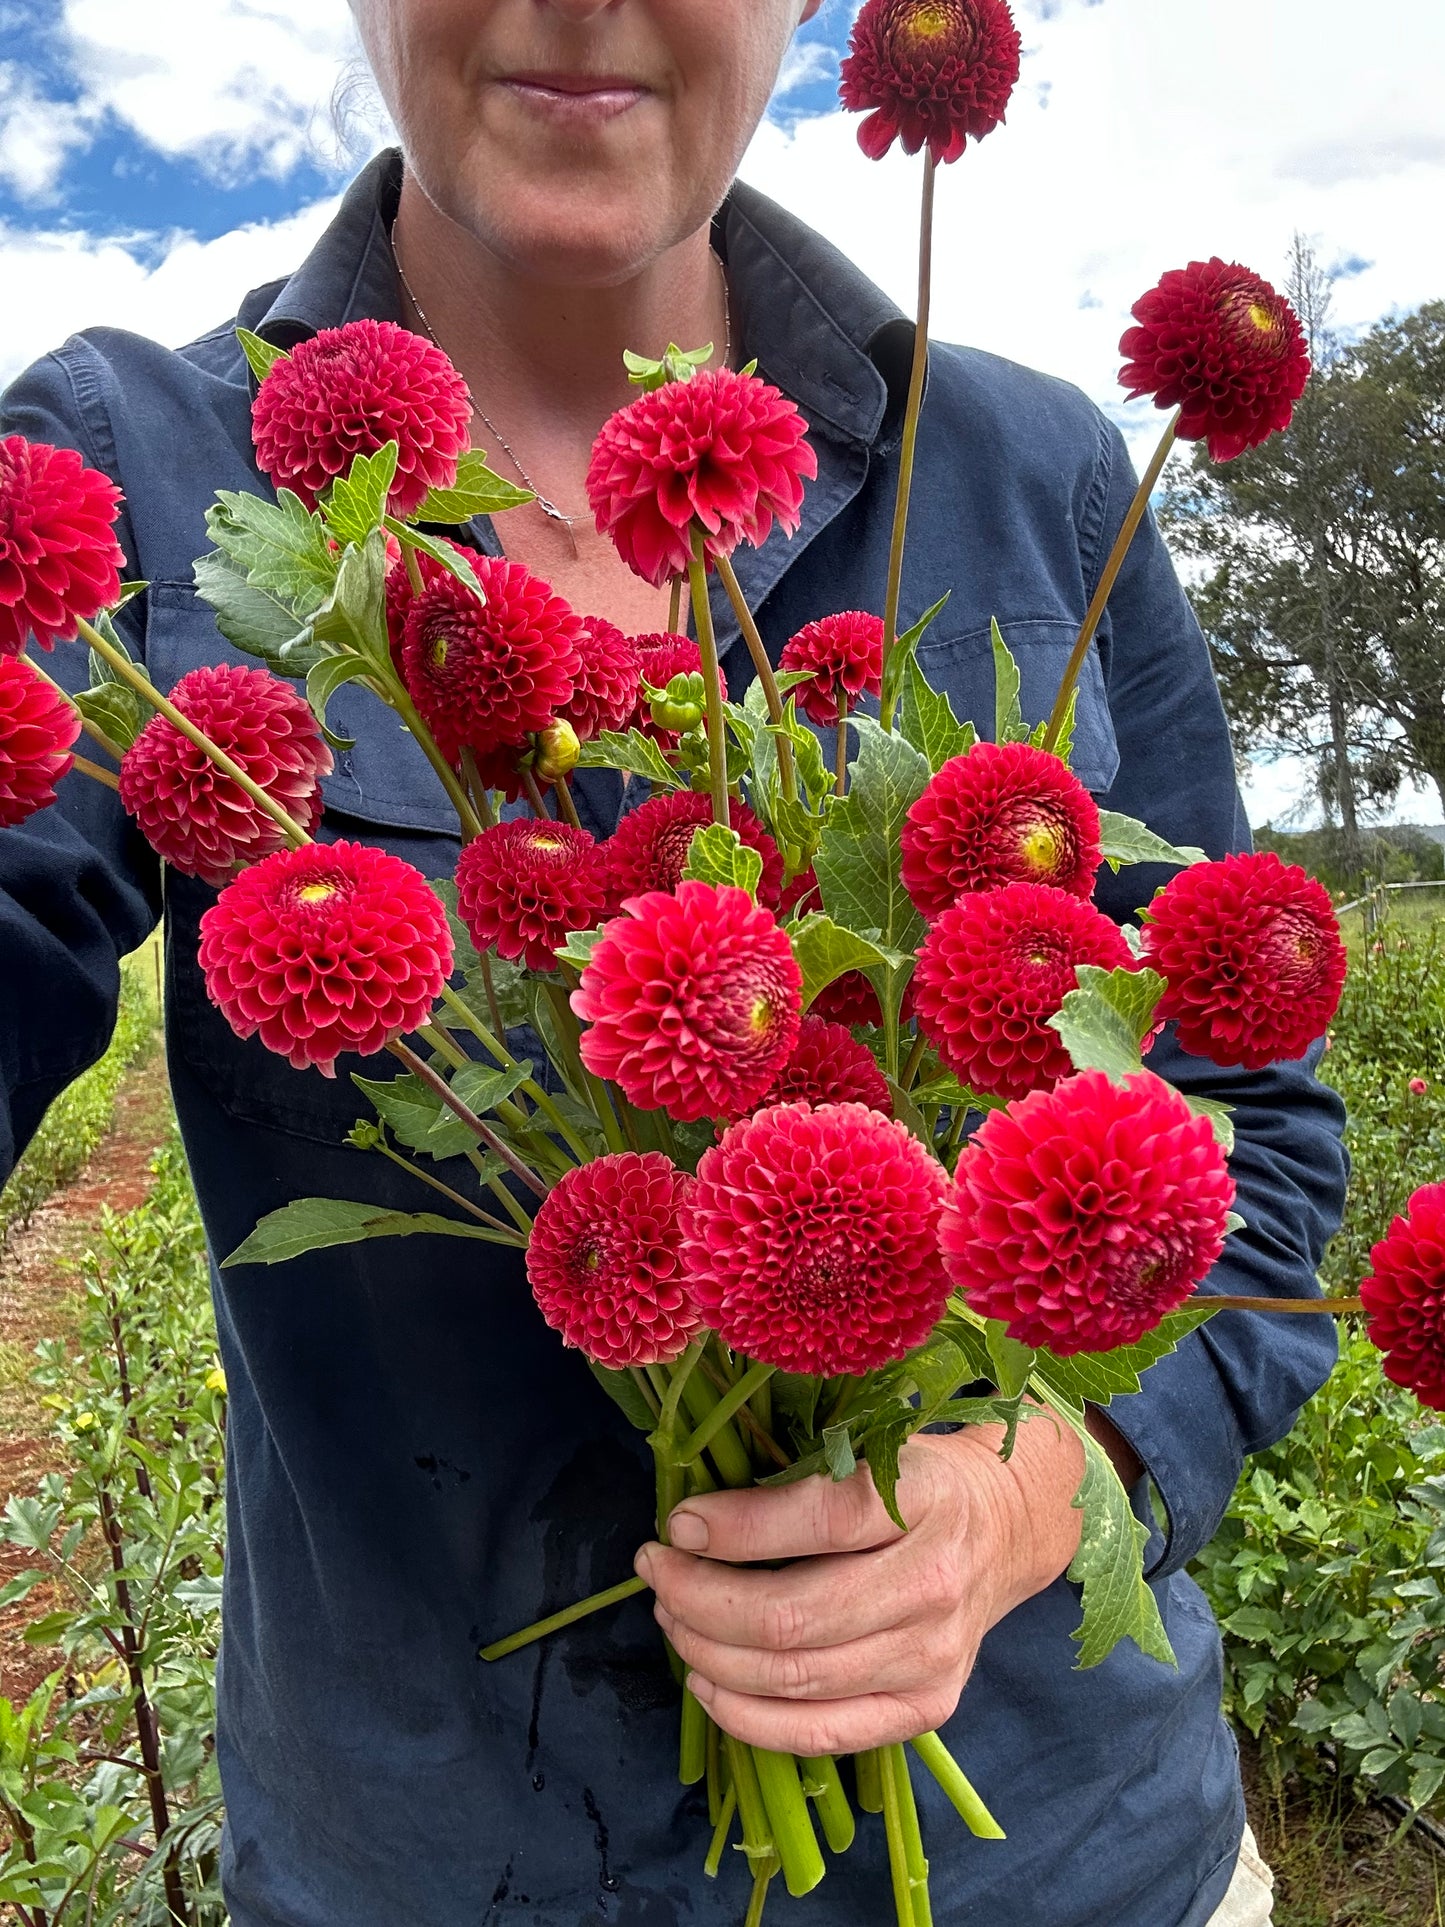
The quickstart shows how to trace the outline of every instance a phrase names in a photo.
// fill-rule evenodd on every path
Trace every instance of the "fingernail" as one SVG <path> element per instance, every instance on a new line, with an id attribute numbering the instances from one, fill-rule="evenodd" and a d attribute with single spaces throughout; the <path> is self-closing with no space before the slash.
<path id="1" fill-rule="evenodd" d="M 651 1545 L 644 1545 L 637 1553 L 634 1560 L 634 1570 L 637 1576 L 647 1584 L 651 1585 L 652 1555 Z"/>
<path id="2" fill-rule="evenodd" d="M 706 1551 L 709 1541 L 708 1525 L 702 1516 L 688 1510 L 677 1510 L 671 1514 L 668 1523 L 669 1537 L 674 1547 L 691 1552 Z"/>
<path id="3" fill-rule="evenodd" d="M 704 1705 L 709 1705 L 715 1697 L 716 1690 L 713 1683 L 691 1672 L 687 1678 L 687 1686 L 694 1698 Z"/>

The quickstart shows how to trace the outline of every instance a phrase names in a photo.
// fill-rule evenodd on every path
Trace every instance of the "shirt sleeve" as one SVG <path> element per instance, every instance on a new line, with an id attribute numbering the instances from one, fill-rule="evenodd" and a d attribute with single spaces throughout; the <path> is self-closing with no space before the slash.
<path id="1" fill-rule="evenodd" d="M 161 912 L 159 866 L 110 789 L 75 771 L 60 783 L 57 802 L 18 826 L 0 829 L 0 1182 L 8 1174 L 54 1097 L 104 1052 L 114 1027 L 119 995 L 119 959 L 143 941 Z M 104 468 L 65 358 L 52 355 L 22 374 L 0 398 L 0 434 L 77 449 L 90 466 Z M 61 642 L 47 655 L 32 648 L 36 661 L 68 689 L 85 687 L 89 657 L 82 644 Z M 123 512 L 118 532 L 134 574 L 134 548 Z M 122 621 L 134 650 L 139 624 L 134 602 Z"/>
<path id="2" fill-rule="evenodd" d="M 1141 527 L 1115 591 L 1099 641 L 1121 761 L 1106 807 L 1141 819 L 1172 843 L 1202 846 L 1212 858 L 1251 847 L 1226 721 L 1203 637 L 1150 513 Z M 1183 1566 L 1214 1535 L 1248 1455 L 1282 1437 L 1334 1366 L 1337 1340 L 1331 1318 L 1222 1313 L 1146 1372 L 1140 1393 L 1112 1401 L 1107 1413 L 1152 1477 L 1167 1512 L 1167 1529 L 1150 1576 L 1158 1579 Z M 1149 1067 L 1187 1093 L 1218 1099 L 1233 1107 L 1237 1144 L 1230 1163 L 1246 1228 L 1232 1235 L 1203 1289 L 1220 1294 L 1303 1298 L 1320 1295 L 1315 1273 L 1343 1212 L 1347 1168 L 1342 1103 L 1315 1075 L 1321 1044 L 1302 1059 L 1255 1073 L 1218 1067 L 1181 1049 L 1171 1024 L 1148 1055 Z M 1134 494 L 1135 476 L 1121 437 L 1110 429 L 1103 458 L 1108 471 L 1098 555 L 1085 558 L 1094 581 Z M 1098 901 L 1121 922 L 1134 915 L 1175 871 L 1142 865 L 1105 878 Z"/>

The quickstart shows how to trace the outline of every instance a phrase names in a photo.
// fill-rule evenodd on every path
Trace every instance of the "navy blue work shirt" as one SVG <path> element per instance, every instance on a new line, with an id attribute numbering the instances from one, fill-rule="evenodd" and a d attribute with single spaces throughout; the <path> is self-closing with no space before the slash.
<path id="1" fill-rule="evenodd" d="M 629 1575 L 634 1548 L 653 1532 L 647 1448 L 534 1310 L 519 1257 L 412 1238 L 217 1274 L 214 1295 L 231 1400 L 218 1747 L 229 1814 L 223 1878 L 236 1927 L 645 1927 L 738 1922 L 746 1902 L 742 1860 L 704 1879 L 705 1803 L 676 1783 L 677 1699 L 645 1599 L 495 1666 L 477 1659 L 479 1644 Z M 1153 1477 L 1169 1517 L 1152 1550 L 1151 1580 L 1180 1665 L 1174 1672 L 1126 1644 L 1094 1671 L 1073 1670 L 1077 1591 L 1060 1580 L 990 1633 L 947 1737 L 1009 1834 L 1006 1845 L 973 1841 L 926 1780 L 919 1788 L 939 1922 L 1028 1927 L 1199 1927 L 1227 1889 L 1244 1823 L 1235 1746 L 1220 1713 L 1220 1636 L 1184 1564 L 1214 1532 L 1247 1454 L 1281 1436 L 1333 1362 L 1331 1322 L 1229 1315 L 1192 1337 L 1110 1413 Z M 166 911 L 169 1057 L 176 1103 L 213 1252 L 228 1254 L 264 1213 L 307 1193 L 426 1208 L 414 1178 L 340 1144 L 361 1105 L 342 1065 L 334 1083 L 237 1040 L 207 1000 L 194 955 L 208 888 L 159 868 L 107 790 L 74 775 L 56 807 L 0 835 L 0 1171 L 19 1152 L 52 1096 L 103 1051 L 117 1007 L 117 962 Z M 1118 433 L 1077 390 L 984 353 L 940 345 L 933 356 L 904 586 L 906 620 L 953 590 L 920 655 L 961 716 L 992 717 L 991 616 L 1020 662 L 1026 713 L 1043 716 L 1135 480 Z M 741 185 L 717 217 L 742 352 L 801 406 L 820 462 L 797 536 L 738 554 L 738 570 L 771 649 L 820 613 L 881 603 L 910 330 L 885 297 L 819 236 Z M 267 490 L 252 461 L 247 373 L 229 323 L 178 353 L 109 328 L 81 334 L 20 376 L 4 400 L 0 431 L 73 446 L 122 485 L 130 571 L 152 585 L 124 619 L 162 689 L 200 663 L 235 659 L 191 583 L 215 489 Z M 1076 769 L 1103 801 L 1215 856 L 1248 845 L 1224 718 L 1201 637 L 1151 521 L 1135 544 L 1081 683 Z M 1303 1062 L 1248 1075 L 1191 1059 L 1166 1035 L 1150 1062 L 1182 1087 L 1237 1106 L 1239 1208 L 1247 1219 L 1210 1281 L 1223 1292 L 1306 1295 L 1344 1193 L 1340 1107 Z M 324 785 L 328 834 L 365 837 L 442 876 L 458 854 L 448 802 L 395 716 L 351 686 L 332 702 L 333 725 L 356 742 Z M 370 164 L 297 274 L 247 295 L 238 319 L 280 346 L 355 317 L 400 314 L 389 236 L 401 171 L 395 153 Z M 882 1827 L 874 1822 L 814 1896 L 773 1906 L 800 1927 L 876 1927 L 893 1917 Z M 1164 876 L 1135 868 L 1105 882 L 1101 900 L 1122 921 Z M 611 828 L 621 789 L 605 771 L 580 784 L 581 810 L 597 832 Z M 83 651 L 62 645 L 51 662 L 74 682 Z M 731 647 L 733 688 L 750 679 L 745 654 Z M 718 604 L 722 644 L 736 645 L 736 621 Z"/>

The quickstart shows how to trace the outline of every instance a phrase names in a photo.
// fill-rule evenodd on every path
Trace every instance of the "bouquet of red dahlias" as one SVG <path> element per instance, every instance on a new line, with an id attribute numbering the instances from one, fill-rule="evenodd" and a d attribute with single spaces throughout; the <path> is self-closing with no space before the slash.
<path id="1" fill-rule="evenodd" d="M 1074 684 L 1173 436 L 1205 437 L 1222 460 L 1284 425 L 1308 371 L 1296 318 L 1266 282 L 1215 260 L 1170 275 L 1136 307 L 1125 384 L 1177 409 L 1103 576 L 1049 719 L 1025 721 L 1015 666 L 995 629 L 996 706 L 981 735 L 923 675 L 916 648 L 936 610 L 899 634 L 899 586 L 925 349 L 924 298 L 884 613 L 820 612 L 771 662 L 731 567 L 733 549 L 793 530 L 814 463 L 798 409 L 753 372 L 709 366 L 710 351 L 627 358 L 639 394 L 597 437 L 588 486 L 597 523 L 640 576 L 675 590 L 670 633 L 636 638 L 572 609 L 537 576 L 444 534 L 526 501 L 467 447 L 470 399 L 441 350 L 391 323 L 354 322 L 283 353 L 241 333 L 256 379 L 255 452 L 276 496 L 220 495 L 195 577 L 225 639 L 264 665 L 199 668 L 164 695 L 127 652 L 107 612 L 142 585 L 119 583 L 115 488 L 66 449 L 0 442 L 0 824 L 44 808 L 71 764 L 112 787 L 162 859 L 220 891 L 200 930 L 206 989 L 238 1034 L 327 1077 L 344 1053 L 391 1054 L 394 1073 L 353 1077 L 371 1110 L 349 1141 L 410 1171 L 441 1204 L 407 1215 L 355 1201 L 305 1198 L 264 1219 L 228 1263 L 278 1262 L 323 1245 L 425 1233 L 523 1248 L 538 1308 L 651 1442 L 659 1532 L 690 1493 L 867 1470 L 898 1526 L 899 1451 L 923 1427 L 993 1423 L 1009 1453 L 1019 1426 L 1048 1415 L 1082 1440 L 1079 1663 L 1092 1666 L 1126 1636 L 1164 1661 L 1170 1648 L 1141 1564 L 1146 1531 L 1085 1419 L 1219 1309 L 1321 1310 L 1321 1304 L 1197 1295 L 1233 1224 L 1229 1114 L 1150 1073 L 1148 1046 L 1169 1019 L 1187 1049 L 1227 1066 L 1298 1057 L 1337 1008 L 1346 959 L 1327 893 L 1271 855 L 1208 860 L 1098 806 L 1069 769 Z M 924 180 L 1000 119 L 1019 51 L 1003 0 L 868 0 L 843 77 L 870 150 L 927 147 Z M 708 1786 L 712 1876 L 736 1832 L 752 1870 L 752 1923 L 776 1874 L 801 1895 L 854 1838 L 854 1808 L 836 1759 L 780 1756 L 735 1742 L 681 1691 L 681 1779 Z M 330 698 L 355 682 L 402 718 L 455 808 L 461 851 L 454 882 L 439 887 L 387 850 L 321 838 L 319 779 L 331 768 Z M 1393 1228 L 1360 1295 L 1393 1378 L 1445 1409 L 1445 1202 L 1436 1186 Z M 884 1816 L 900 1927 L 928 1922 L 927 1872 L 905 1750 L 893 1745 L 853 1760 L 856 1806 Z M 649 791 L 602 843 L 580 828 L 568 786 L 578 766 L 619 769 Z M 1144 862 L 1176 869 L 1137 929 L 1118 927 L 1091 900 L 1102 867 Z M 732 600 L 757 676 L 736 698 L 722 681 L 707 598 L 710 572 Z M 976 1835 L 998 1836 L 986 1808 L 936 1734 L 911 1743 Z M 94 685 L 72 703 L 22 649 L 85 639 Z M 492 1659 L 640 1589 L 632 1580 L 486 1649 Z M 466 1193 L 428 1167 L 464 1151 L 475 1175 Z M 82 723 L 117 772 L 72 753 Z M 686 583 L 697 636 L 679 633 Z"/>

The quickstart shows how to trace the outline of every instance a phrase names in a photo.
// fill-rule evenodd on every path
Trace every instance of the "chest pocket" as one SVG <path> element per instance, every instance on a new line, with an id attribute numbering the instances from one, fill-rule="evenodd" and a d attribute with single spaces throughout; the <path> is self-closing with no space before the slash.
<path id="1" fill-rule="evenodd" d="M 932 687 L 947 694 L 960 721 L 972 720 L 982 736 L 992 736 L 995 707 L 994 670 L 990 628 L 986 625 L 953 635 L 927 634 L 919 646 L 918 662 Z M 1076 637 L 1075 625 L 1055 618 L 1000 620 L 1003 637 L 1019 668 L 1021 703 L 1025 720 L 1032 726 L 1048 718 Z M 1085 787 L 1096 795 L 1105 794 L 1113 785 L 1121 758 L 1107 699 L 1102 665 L 1096 643 L 1090 647 L 1080 679 L 1071 767 Z"/>
<path id="2" fill-rule="evenodd" d="M 385 1079 L 397 1068 L 391 1058 L 342 1057 L 334 1081 L 313 1070 L 296 1071 L 254 1039 L 240 1041 L 208 999 L 196 957 L 199 920 L 216 896 L 204 883 L 167 871 L 168 1042 L 196 1075 L 208 1096 L 229 1117 L 335 1146 L 367 1107 L 348 1079 L 350 1070 Z M 424 755 L 393 714 L 369 692 L 347 685 L 328 705 L 328 722 L 338 735 L 356 739 L 352 751 L 334 752 L 336 768 L 323 782 L 327 833 L 337 838 L 355 838 L 389 849 L 432 878 L 451 874 L 458 852 L 455 817 Z M 157 583 L 147 592 L 146 663 L 157 685 L 168 692 L 191 668 L 221 662 L 256 665 L 220 638 L 211 610 L 186 583 Z"/>

